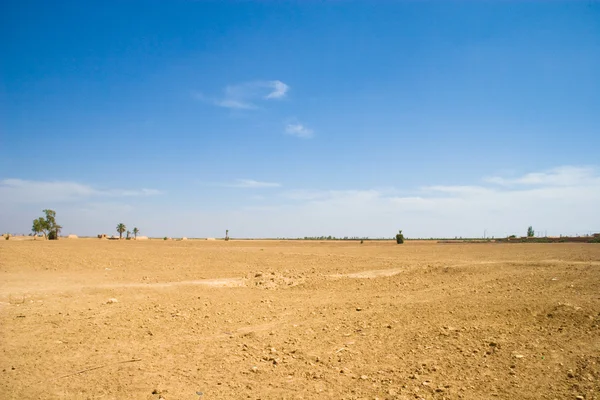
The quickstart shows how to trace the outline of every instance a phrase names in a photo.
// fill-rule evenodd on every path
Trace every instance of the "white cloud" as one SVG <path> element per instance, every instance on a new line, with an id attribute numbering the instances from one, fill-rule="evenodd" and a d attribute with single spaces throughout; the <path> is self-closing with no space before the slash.
<path id="1" fill-rule="evenodd" d="M 64 181 L 37 181 L 17 179 L 5 179 L 0 181 L 0 204 L 11 203 L 66 202 L 79 200 L 94 197 L 120 197 L 143 196 L 149 196 L 161 194 L 161 192 L 155 189 L 98 189 L 91 186 L 74 182 Z"/>
<path id="2" fill-rule="evenodd" d="M 269 99 L 279 99 L 285 96 L 288 90 L 289 90 L 289 86 L 282 82 L 278 80 L 273 80 L 275 81 L 269 81 L 268 83 L 272 88 L 273 90 L 264 98 Z"/>
<path id="3" fill-rule="evenodd" d="M 187 211 L 184 199 L 179 198 L 176 206 L 170 206 L 168 202 L 152 203 L 148 201 L 128 206 L 126 202 L 129 197 L 95 197 L 97 192 L 127 195 L 128 191 L 103 191 L 84 185 L 66 182 L 61 185 L 38 186 L 35 192 L 6 192 L 6 179 L 0 185 L 0 231 L 23 232 L 29 229 L 33 218 L 45 207 L 56 209 L 67 233 L 84 234 L 112 233 L 117 222 L 124 222 L 128 226 L 135 224 L 147 235 L 154 236 L 214 237 L 223 235 L 226 228 L 235 237 L 296 237 L 320 235 L 390 237 L 401 228 L 408 237 L 481 237 L 485 229 L 490 236 L 524 235 L 528 226 L 532 224 L 536 231 L 546 232 L 550 235 L 585 233 L 600 229 L 600 214 L 596 211 L 600 200 L 600 174 L 591 168 L 560 167 L 551 171 L 571 171 L 571 180 L 544 179 L 544 183 L 500 185 L 487 183 L 467 182 L 463 185 L 432 185 L 414 189 L 404 188 L 334 190 L 277 189 L 281 184 L 244 179 L 223 186 L 245 188 L 275 188 L 259 202 L 249 202 L 247 196 L 236 196 L 240 201 L 236 204 L 232 198 L 223 208 L 219 206 L 220 199 L 207 200 L 208 209 L 199 208 L 194 199 L 190 198 Z M 6 203 L 5 196 L 14 196 L 17 201 L 29 195 L 36 196 L 49 195 L 54 198 L 80 198 L 86 201 L 65 203 L 56 208 L 51 204 Z M 528 174 L 522 176 L 553 175 L 547 171 Z M 502 178 L 503 182 L 520 178 Z M 248 203 L 261 206 L 251 208 Z M 249 189 L 248 196 L 255 193 Z"/>
<path id="4" fill-rule="evenodd" d="M 280 183 L 270 182 L 264 182 L 248 179 L 238 179 L 236 182 L 228 184 L 222 186 L 237 188 L 271 188 L 280 187 L 281 185 Z"/>
<path id="5" fill-rule="evenodd" d="M 487 182 L 505 186 L 522 185 L 529 185 L 533 186 L 538 185 L 565 186 L 600 183 L 600 179 L 593 168 L 586 167 L 563 166 L 542 172 L 529 173 L 522 176 L 514 178 L 492 177 L 484 178 Z"/>
<path id="6" fill-rule="evenodd" d="M 217 100 L 214 104 L 221 107 L 235 109 L 245 109 L 249 110 L 257 108 L 255 105 L 250 103 L 238 100 L 229 99 L 226 99 L 222 100 Z"/>
<path id="7" fill-rule="evenodd" d="M 299 123 L 291 123 L 286 125 L 285 129 L 285 133 L 289 135 L 294 136 L 301 138 L 309 138 L 313 137 L 314 131 Z"/>
<path id="8" fill-rule="evenodd" d="M 464 194 L 462 195 L 471 194 L 478 194 L 490 192 L 491 189 L 483 187 L 477 186 L 463 186 L 459 185 L 453 186 L 436 185 L 424 187 L 421 189 L 425 192 L 436 192 L 444 194 Z"/>
<path id="9" fill-rule="evenodd" d="M 223 96 L 215 97 L 208 97 L 199 92 L 193 92 L 192 95 L 195 99 L 210 103 L 216 106 L 233 109 L 241 109 L 250 110 L 259 108 L 257 103 L 268 100 L 279 100 L 285 97 L 290 88 L 287 84 L 278 80 L 270 81 L 254 81 L 233 85 L 229 85 L 225 87 Z"/>

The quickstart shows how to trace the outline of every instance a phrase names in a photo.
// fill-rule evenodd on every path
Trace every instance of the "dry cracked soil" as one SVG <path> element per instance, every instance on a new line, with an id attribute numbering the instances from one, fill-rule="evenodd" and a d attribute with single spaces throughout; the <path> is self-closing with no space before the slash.
<path id="1" fill-rule="evenodd" d="M 600 399 L 600 244 L 440 244 L 429 242 L 408 242 L 401 246 L 388 242 L 244 241 L 107 241 L 92 239 L 54 241 L 9 240 L 0 242 L 0 398 L 7 399 L 544 399 Z"/>

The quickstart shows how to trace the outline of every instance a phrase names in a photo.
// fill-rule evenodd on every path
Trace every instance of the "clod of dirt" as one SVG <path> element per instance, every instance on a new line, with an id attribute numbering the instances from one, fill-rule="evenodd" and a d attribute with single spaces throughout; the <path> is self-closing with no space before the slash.
<path id="1" fill-rule="evenodd" d="M 109 298 L 106 302 L 106 304 L 109 304 L 118 303 L 118 300 L 115 298 Z"/>

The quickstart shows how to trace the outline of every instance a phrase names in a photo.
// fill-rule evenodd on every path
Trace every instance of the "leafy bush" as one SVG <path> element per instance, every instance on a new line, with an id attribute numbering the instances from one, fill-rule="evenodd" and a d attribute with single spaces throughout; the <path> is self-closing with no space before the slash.
<path id="1" fill-rule="evenodd" d="M 402 229 L 401 231 L 400 229 L 398 234 L 396 234 L 396 240 L 397 244 L 403 244 L 405 239 L 402 233 Z"/>

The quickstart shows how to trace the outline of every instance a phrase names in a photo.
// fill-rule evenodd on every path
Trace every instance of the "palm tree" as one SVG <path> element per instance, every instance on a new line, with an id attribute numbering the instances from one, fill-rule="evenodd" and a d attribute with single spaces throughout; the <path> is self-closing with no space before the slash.
<path id="1" fill-rule="evenodd" d="M 122 234 L 126 231 L 126 227 L 123 223 L 119 223 L 116 228 L 116 229 L 119 233 L 119 238 L 122 239 Z"/>
<path id="2" fill-rule="evenodd" d="M 137 234 L 139 233 L 139 229 L 136 227 L 134 227 L 132 232 L 133 232 L 135 240 L 136 238 L 137 240 Z"/>

